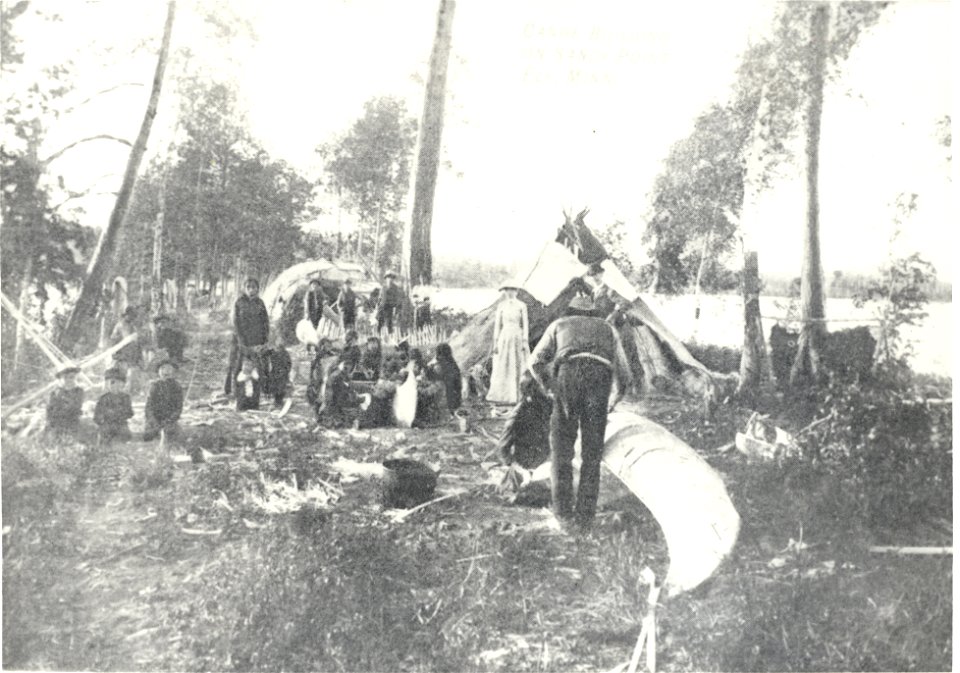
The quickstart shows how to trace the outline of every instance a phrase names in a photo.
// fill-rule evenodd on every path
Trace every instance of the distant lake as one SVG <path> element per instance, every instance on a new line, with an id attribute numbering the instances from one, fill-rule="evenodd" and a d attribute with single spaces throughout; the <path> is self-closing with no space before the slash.
<path id="1" fill-rule="evenodd" d="M 742 304 L 740 297 L 733 295 L 705 295 L 701 297 L 701 314 L 699 320 L 695 319 L 696 298 L 691 295 L 677 296 L 644 294 L 643 298 L 671 331 L 683 341 L 694 340 L 712 345 L 740 347 L 743 339 Z M 912 342 L 914 351 L 911 361 L 915 371 L 952 376 L 952 302 L 931 302 L 927 308 L 928 315 L 919 326 L 904 328 L 904 334 Z M 490 306 L 498 300 L 498 290 L 486 288 L 441 288 L 431 294 L 433 307 L 450 307 L 473 314 Z M 861 308 L 855 307 L 851 299 L 827 299 L 826 313 L 828 318 L 851 320 L 827 324 L 831 331 L 865 324 L 875 331 L 878 325 L 870 320 L 876 317 L 876 305 L 869 304 Z M 767 334 L 776 320 L 787 315 L 791 300 L 781 297 L 761 297 L 761 309 Z"/>

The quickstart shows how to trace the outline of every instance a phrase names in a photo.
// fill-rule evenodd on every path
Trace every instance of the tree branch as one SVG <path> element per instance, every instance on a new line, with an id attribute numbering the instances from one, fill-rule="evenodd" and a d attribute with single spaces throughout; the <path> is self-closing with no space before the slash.
<path id="1" fill-rule="evenodd" d="M 106 94 L 123 87 L 132 86 L 143 87 L 145 83 L 139 82 L 123 82 L 97 92 L 79 103 L 63 111 L 63 114 L 69 114 L 81 107 L 89 103 L 96 98 L 102 95 Z"/>
<path id="2" fill-rule="evenodd" d="M 45 167 L 71 149 L 83 143 L 99 140 L 110 140 L 118 142 L 132 148 L 132 143 L 128 140 L 107 134 L 99 134 L 90 137 L 86 137 L 69 144 L 40 162 L 41 165 Z"/>
<path id="3" fill-rule="evenodd" d="M 108 191 L 92 192 L 93 188 L 92 186 L 80 192 L 69 192 L 67 198 L 51 208 L 56 211 L 72 200 L 87 196 L 118 195 L 118 191 Z"/>

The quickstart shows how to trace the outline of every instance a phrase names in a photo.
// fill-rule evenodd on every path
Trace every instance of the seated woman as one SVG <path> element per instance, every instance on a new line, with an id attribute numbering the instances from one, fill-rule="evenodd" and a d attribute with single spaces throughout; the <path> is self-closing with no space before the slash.
<path id="1" fill-rule="evenodd" d="M 402 341 L 397 345 L 395 350 L 392 354 L 384 356 L 382 359 L 381 377 L 401 384 L 406 379 L 406 368 L 410 360 L 410 356 L 411 352 L 407 341 Z"/>
<path id="2" fill-rule="evenodd" d="M 410 366 L 417 379 L 417 409 L 413 427 L 432 427 L 447 421 L 450 416 L 444 383 L 436 379 L 426 367 L 422 353 L 417 349 L 411 349 L 410 354 Z"/>
<path id="3" fill-rule="evenodd" d="M 318 406 L 321 402 L 323 384 L 329 370 L 337 364 L 337 357 L 331 346 L 329 338 L 323 337 L 318 342 L 315 355 L 311 365 L 310 375 L 306 392 L 306 396 L 309 404 L 314 407 Z"/>
<path id="4" fill-rule="evenodd" d="M 460 369 L 455 360 L 450 346 L 446 343 L 441 343 L 436 347 L 435 358 L 431 371 L 434 379 L 443 382 L 445 389 L 447 405 L 451 412 L 459 408 L 462 402 L 462 378 Z"/>
<path id="5" fill-rule="evenodd" d="M 352 329 L 348 329 L 345 333 L 344 338 L 344 346 L 341 352 L 341 359 L 349 360 L 353 365 L 353 371 L 359 366 L 362 354 L 358 341 L 358 334 L 356 330 Z"/>
<path id="6" fill-rule="evenodd" d="M 380 378 L 382 366 L 382 349 L 380 339 L 375 336 L 371 336 L 367 340 L 362 352 L 359 367 L 354 371 L 354 380 L 376 381 Z"/>
<path id="7" fill-rule="evenodd" d="M 369 395 L 359 395 L 353 390 L 350 381 L 354 366 L 352 358 L 341 358 L 335 368 L 330 371 L 323 386 L 322 402 L 317 411 L 317 419 L 319 424 L 329 428 L 338 428 L 351 427 L 359 418 L 361 409 L 366 408 L 369 404 Z"/>

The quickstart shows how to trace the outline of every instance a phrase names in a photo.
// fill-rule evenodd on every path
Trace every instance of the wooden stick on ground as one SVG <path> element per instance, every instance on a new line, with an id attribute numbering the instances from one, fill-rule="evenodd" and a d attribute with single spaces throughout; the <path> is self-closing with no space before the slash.
<path id="1" fill-rule="evenodd" d="M 873 553 L 891 553 L 905 555 L 953 555 L 953 547 L 909 547 L 887 546 L 870 546 L 869 551 Z"/>

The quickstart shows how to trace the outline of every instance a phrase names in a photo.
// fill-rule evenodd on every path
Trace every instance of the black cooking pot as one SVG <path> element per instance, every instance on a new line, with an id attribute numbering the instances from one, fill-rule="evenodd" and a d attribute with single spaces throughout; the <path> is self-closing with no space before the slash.
<path id="1" fill-rule="evenodd" d="M 414 460 L 402 459 L 390 459 L 383 461 L 384 470 L 381 491 L 381 502 L 385 507 L 394 508 L 411 508 L 430 500 L 434 495 L 438 478 L 438 473 L 424 463 Z"/>

